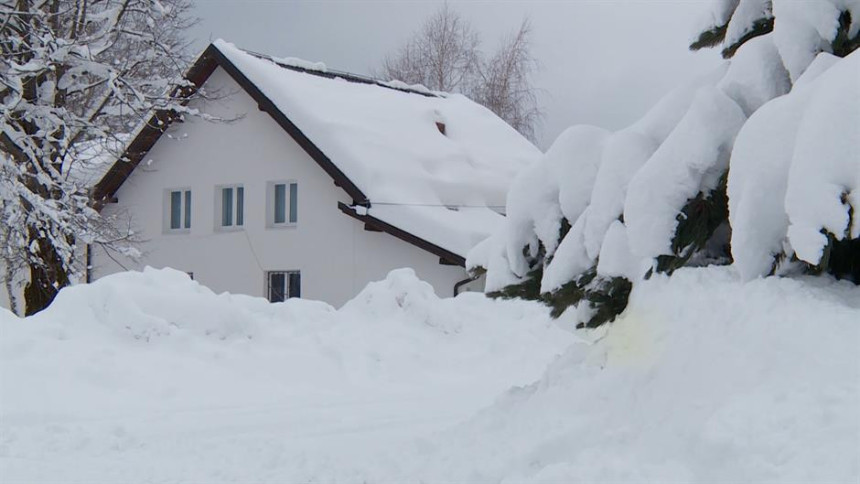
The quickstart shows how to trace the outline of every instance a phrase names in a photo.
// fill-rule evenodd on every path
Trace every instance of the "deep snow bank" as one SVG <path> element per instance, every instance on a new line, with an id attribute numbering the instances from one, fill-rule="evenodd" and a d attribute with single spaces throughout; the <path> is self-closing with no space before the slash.
<path id="1" fill-rule="evenodd" d="M 174 270 L 119 274 L 93 284 L 64 290 L 51 309 L 27 321 L 0 313 L 0 478 L 5 482 L 507 482 L 857 482 L 860 473 L 860 287 L 823 278 L 742 280 L 732 268 L 681 269 L 670 278 L 658 275 L 636 286 L 625 314 L 598 332 L 569 333 L 553 325 L 542 305 L 519 301 L 493 301 L 475 293 L 441 300 L 408 269 L 369 286 L 340 311 L 319 303 L 295 300 L 273 305 L 254 298 L 214 294 Z"/>
<path id="2" fill-rule="evenodd" d="M 858 482 L 860 474 L 860 289 L 853 285 L 809 278 L 799 280 L 770 278 L 745 283 L 729 268 L 681 269 L 671 278 L 657 276 L 636 286 L 625 314 L 603 331 L 593 333 L 594 345 L 574 344 L 534 384 L 511 390 L 464 425 L 423 444 L 412 456 L 403 476 L 420 476 L 427 482 L 459 480 L 501 482 Z"/>
<path id="3" fill-rule="evenodd" d="M 263 299 L 214 293 L 175 270 L 151 270 L 109 276 L 89 285 L 63 289 L 50 309 L 22 321 L 7 312 L 0 314 L 0 482 L 199 482 L 250 481 L 305 482 L 322 473 L 349 479 L 348 470 L 382 451 L 465 418 L 513 384 L 528 384 L 575 338 L 552 324 L 544 308 L 532 303 L 491 301 L 479 294 L 466 294 L 454 299 L 441 299 L 409 269 L 392 272 L 386 280 L 371 284 L 340 311 L 322 303 L 297 299 L 273 305 Z"/>

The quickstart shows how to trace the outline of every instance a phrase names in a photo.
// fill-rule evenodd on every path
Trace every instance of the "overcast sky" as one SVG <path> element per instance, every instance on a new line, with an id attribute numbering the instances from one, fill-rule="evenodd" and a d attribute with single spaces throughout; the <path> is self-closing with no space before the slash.
<path id="1" fill-rule="evenodd" d="M 541 104 L 546 116 L 541 126 L 539 143 L 544 149 L 569 125 L 585 123 L 612 129 L 622 128 L 636 120 L 663 95 L 680 82 L 718 65 L 720 58 L 715 52 L 688 52 L 687 47 L 692 27 L 706 0 L 543 0 L 525 1 L 449 0 L 449 4 L 461 13 L 481 35 L 488 52 L 504 34 L 518 27 L 524 16 L 531 18 L 533 28 L 532 51 L 542 68 L 535 76 L 535 83 L 542 91 Z M 444 0 L 384 1 L 380 0 L 197 0 L 195 14 L 202 19 L 192 33 L 201 49 L 211 40 L 222 38 L 241 47 L 277 56 L 288 56 L 323 62 L 333 69 L 366 74 L 389 52 L 398 48 Z"/>

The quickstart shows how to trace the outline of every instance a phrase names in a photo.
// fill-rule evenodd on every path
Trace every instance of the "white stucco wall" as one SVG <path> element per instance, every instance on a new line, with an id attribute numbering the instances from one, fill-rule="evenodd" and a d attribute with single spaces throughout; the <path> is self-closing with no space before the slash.
<path id="1" fill-rule="evenodd" d="M 350 199 L 314 161 L 220 68 L 207 81 L 206 89 L 230 95 L 217 101 L 209 101 L 200 107 L 210 114 L 227 118 L 243 117 L 232 122 L 209 122 L 197 119 L 175 124 L 157 143 L 117 193 L 118 203 L 109 206 L 105 212 L 128 215 L 144 241 L 139 247 L 145 255 L 137 262 L 119 259 L 126 268 L 171 267 L 194 274 L 195 279 L 214 290 L 265 296 L 265 270 L 301 270 L 303 297 L 340 305 L 350 299 L 369 282 L 383 278 L 391 269 L 410 266 L 442 296 L 451 296 L 455 282 L 467 277 L 463 268 L 440 265 L 438 257 L 387 234 L 365 231 L 361 223 L 341 213 L 336 206 L 338 201 L 350 203 Z M 294 228 L 266 228 L 267 181 L 297 180 L 298 184 L 298 223 Z M 242 184 L 244 188 L 244 229 L 225 233 L 216 228 L 215 213 L 216 185 Z M 190 188 L 192 192 L 192 223 L 189 233 L 169 234 L 164 231 L 164 192 L 173 188 Z M 100 250 L 94 250 L 94 276 L 98 277 L 123 269 Z"/>

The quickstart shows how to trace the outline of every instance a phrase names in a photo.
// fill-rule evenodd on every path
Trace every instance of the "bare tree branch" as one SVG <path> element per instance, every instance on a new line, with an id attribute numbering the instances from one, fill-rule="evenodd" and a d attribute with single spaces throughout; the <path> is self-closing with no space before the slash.
<path id="1" fill-rule="evenodd" d="M 487 59 L 480 50 L 480 37 L 466 21 L 446 3 L 430 17 L 404 46 L 384 59 L 377 77 L 400 80 L 409 84 L 421 84 L 428 88 L 439 91 L 462 93 L 488 108 L 529 139 L 534 140 L 536 128 L 543 117 L 537 103 L 537 90 L 533 87 L 531 75 L 539 66 L 530 51 L 531 23 L 525 18 L 517 30 L 505 38 L 496 52 Z"/>

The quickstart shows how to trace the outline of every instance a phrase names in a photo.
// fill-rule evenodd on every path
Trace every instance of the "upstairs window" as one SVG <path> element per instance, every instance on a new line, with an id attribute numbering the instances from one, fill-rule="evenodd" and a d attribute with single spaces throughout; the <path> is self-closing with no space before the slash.
<path id="1" fill-rule="evenodd" d="M 238 228 L 244 226 L 244 188 L 240 185 L 233 185 L 231 186 L 220 186 L 216 188 L 216 216 L 218 220 L 217 226 L 221 228 Z"/>
<path id="2" fill-rule="evenodd" d="M 267 285 L 267 297 L 270 302 L 282 302 L 290 298 L 301 298 L 301 276 L 300 271 L 270 271 L 266 273 Z"/>
<path id="3" fill-rule="evenodd" d="M 287 181 L 285 182 L 270 182 L 268 188 L 268 226 L 272 227 L 285 226 L 291 226 L 297 224 L 298 206 L 298 184 L 294 181 Z"/>
<path id="4" fill-rule="evenodd" d="M 172 189 L 166 191 L 165 210 L 165 227 L 166 231 L 175 232 L 185 232 L 191 229 L 191 189 Z"/>

